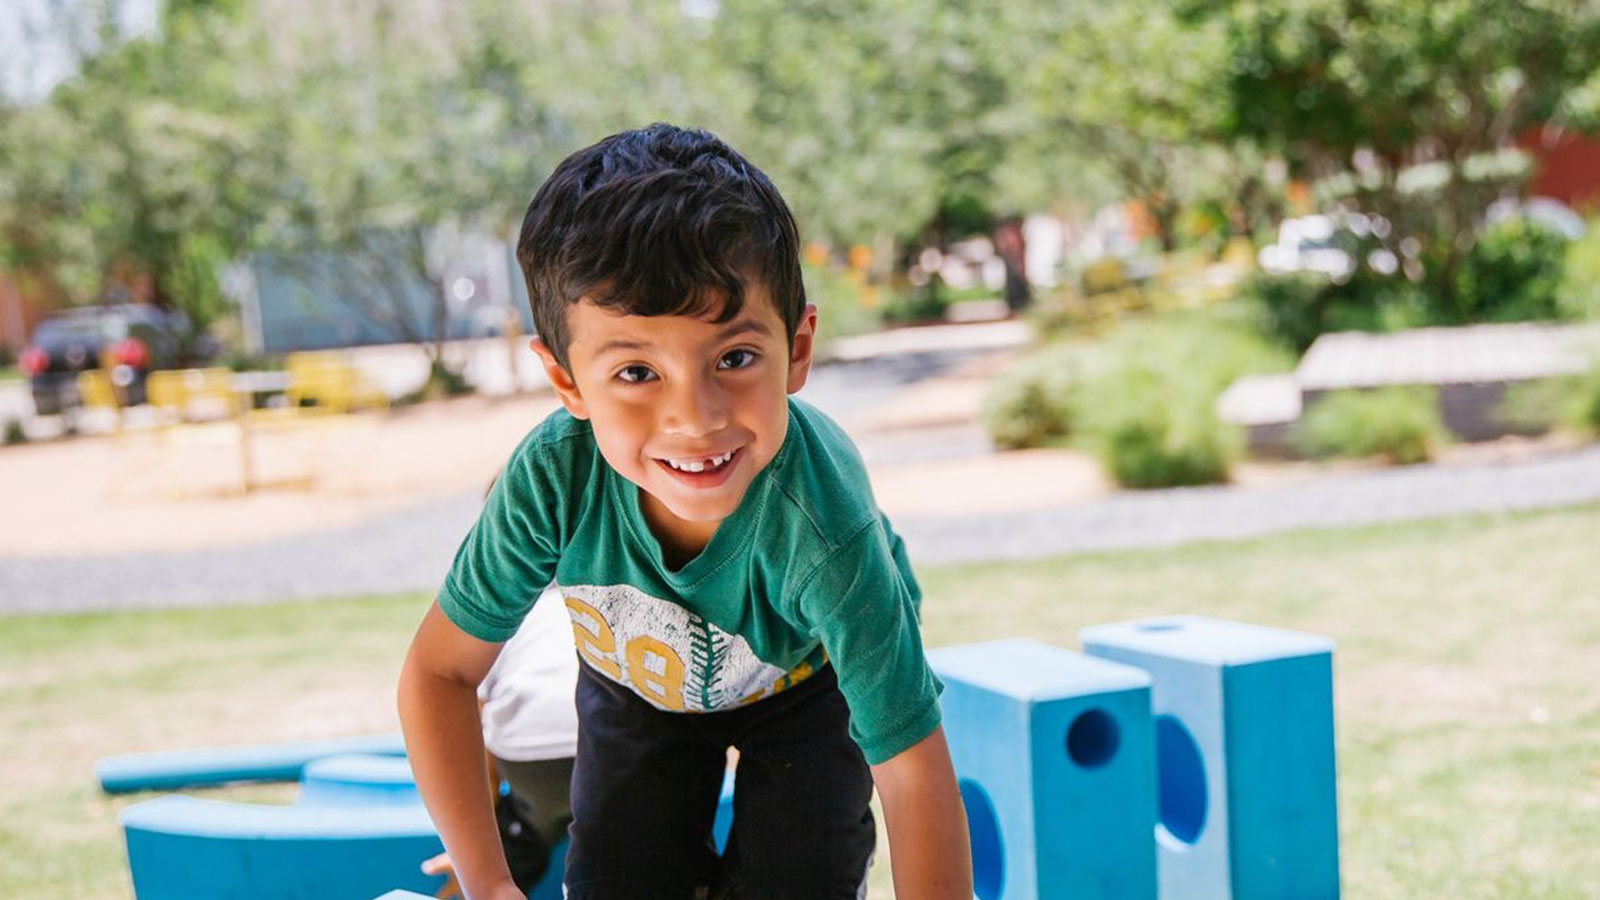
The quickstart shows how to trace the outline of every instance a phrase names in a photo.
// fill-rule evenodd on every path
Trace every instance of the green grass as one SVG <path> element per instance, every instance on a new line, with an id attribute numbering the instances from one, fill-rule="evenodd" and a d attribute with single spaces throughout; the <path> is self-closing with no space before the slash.
<path id="1" fill-rule="evenodd" d="M 23 381 L 24 377 L 19 369 L 14 366 L 0 366 L 0 383 L 15 382 Z"/>
<path id="2" fill-rule="evenodd" d="M 1343 880 L 1348 897 L 1571 898 L 1600 896 L 1600 871 L 1591 864 L 1600 836 L 1600 593 L 1600 507 L 1539 514 L 1471 518 L 1035 562 L 923 569 L 925 630 L 930 646 L 1022 635 L 1076 647 L 1078 629 L 1091 624 L 1180 611 L 1319 632 L 1335 639 Z M 394 728 L 392 685 L 405 645 L 427 598 L 409 595 L 235 609 L 0 619 L 0 896 L 128 898 L 116 812 L 142 797 L 106 798 L 94 789 L 91 764 L 101 755 L 151 749 L 374 732 Z M 274 786 L 215 791 L 218 796 L 281 800 L 291 789 Z M 888 867 L 882 858 L 873 875 L 874 896 L 888 896 Z"/>

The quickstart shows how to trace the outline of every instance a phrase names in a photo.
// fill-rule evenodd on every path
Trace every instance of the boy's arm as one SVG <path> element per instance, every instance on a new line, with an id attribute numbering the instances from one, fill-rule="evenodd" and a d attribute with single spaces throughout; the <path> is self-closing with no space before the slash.
<path id="1" fill-rule="evenodd" d="M 483 768 L 484 751 L 476 688 L 497 657 L 501 645 L 472 638 L 448 620 L 436 602 L 431 605 L 411 645 L 400 675 L 397 702 L 408 754 L 421 795 L 445 845 L 468 900 L 525 900 L 510 877 L 501 846 Z"/>
<path id="2" fill-rule="evenodd" d="M 871 769 L 887 824 L 895 893 L 899 898 L 970 900 L 973 896 L 972 875 L 967 823 L 941 726 L 917 743 Z"/>

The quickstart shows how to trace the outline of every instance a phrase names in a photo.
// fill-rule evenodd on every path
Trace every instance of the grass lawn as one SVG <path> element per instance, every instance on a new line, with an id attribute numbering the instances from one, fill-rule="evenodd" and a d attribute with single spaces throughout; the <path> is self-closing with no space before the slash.
<path id="1" fill-rule="evenodd" d="M 1343 880 L 1347 896 L 1358 898 L 1578 898 L 1600 892 L 1600 564 L 1600 507 L 1525 516 L 1481 517 L 1038 562 L 923 569 L 926 637 L 932 646 L 1025 634 L 1072 647 L 1081 626 L 1129 618 L 1189 611 L 1316 632 L 1335 638 Z M 232 609 L 0 619 L 0 897 L 128 898 L 116 812 L 138 798 L 101 797 L 92 780 L 92 762 L 101 755 L 151 749 L 366 733 L 395 728 L 391 686 L 409 635 L 428 598 L 409 595 Z M 287 800 L 291 787 L 267 786 L 205 792 L 212 796 Z M 888 896 L 886 864 L 874 872 L 875 896 Z"/>
<path id="2" fill-rule="evenodd" d="M 0 366 L 0 383 L 16 381 L 23 381 L 24 377 L 19 369 L 14 366 Z"/>

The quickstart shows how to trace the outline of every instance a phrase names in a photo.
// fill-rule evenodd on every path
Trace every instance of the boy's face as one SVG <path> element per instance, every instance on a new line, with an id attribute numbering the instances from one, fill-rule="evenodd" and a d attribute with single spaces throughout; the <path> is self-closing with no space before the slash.
<path id="1" fill-rule="evenodd" d="M 583 300 L 567 309 L 569 374 L 538 339 L 533 343 L 562 402 L 573 416 L 590 420 L 600 452 L 612 468 L 640 488 L 643 511 L 660 539 L 699 547 L 738 505 L 755 476 L 773 459 L 785 439 L 788 421 L 787 395 L 801 389 L 810 369 L 816 310 L 808 305 L 790 348 L 783 323 L 764 284 L 749 283 L 739 316 L 724 324 L 687 316 L 636 316 L 605 309 Z"/>

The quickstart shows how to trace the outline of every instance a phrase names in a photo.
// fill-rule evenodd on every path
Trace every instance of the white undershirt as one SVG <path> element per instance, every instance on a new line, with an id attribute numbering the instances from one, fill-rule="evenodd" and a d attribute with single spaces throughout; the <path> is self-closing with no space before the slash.
<path id="1" fill-rule="evenodd" d="M 574 697 L 577 674 L 577 660 L 570 617 L 560 593 L 550 588 L 539 598 L 517 632 L 505 644 L 499 657 L 479 687 L 485 747 L 495 757 L 512 761 L 534 761 L 566 758 L 576 756 L 577 720 Z"/>

